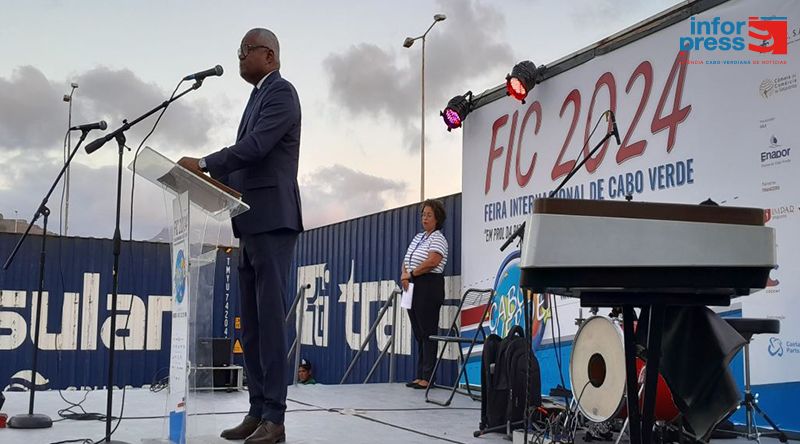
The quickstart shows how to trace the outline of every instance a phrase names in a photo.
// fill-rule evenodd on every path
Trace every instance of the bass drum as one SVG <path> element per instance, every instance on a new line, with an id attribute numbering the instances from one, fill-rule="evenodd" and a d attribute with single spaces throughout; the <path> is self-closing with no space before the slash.
<path id="1" fill-rule="evenodd" d="M 605 317 L 597 316 L 587 319 L 577 332 L 573 345 L 570 361 L 570 383 L 580 411 L 591 422 L 604 422 L 616 417 L 626 417 L 626 384 L 625 361 L 623 332 L 619 324 Z M 657 388 L 655 418 L 664 421 L 671 421 L 680 414 L 664 379 L 659 375 Z M 645 362 L 637 358 L 637 372 L 640 376 L 639 384 L 643 384 L 642 371 Z"/>

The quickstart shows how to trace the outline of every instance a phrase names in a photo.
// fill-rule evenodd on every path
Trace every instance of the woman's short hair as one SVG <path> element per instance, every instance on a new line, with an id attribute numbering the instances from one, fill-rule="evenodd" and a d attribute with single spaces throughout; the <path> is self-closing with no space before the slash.
<path id="1" fill-rule="evenodd" d="M 443 204 L 438 200 L 432 199 L 428 199 L 423 202 L 420 208 L 420 211 L 424 211 L 425 207 L 430 207 L 433 211 L 436 222 L 436 229 L 439 230 L 441 229 L 446 219 L 446 213 Z"/>

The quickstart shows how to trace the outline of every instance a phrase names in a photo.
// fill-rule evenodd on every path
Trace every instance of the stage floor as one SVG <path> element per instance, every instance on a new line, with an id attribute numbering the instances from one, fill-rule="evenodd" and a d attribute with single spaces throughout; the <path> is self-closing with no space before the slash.
<path id="1" fill-rule="evenodd" d="M 424 402 L 424 391 L 410 389 L 401 384 L 368 384 L 364 385 L 322 385 L 289 387 L 286 419 L 287 443 L 451 443 L 490 444 L 509 443 L 500 434 L 491 434 L 478 438 L 472 437 L 480 419 L 480 403 L 457 394 L 450 407 L 441 407 Z M 229 443 L 219 437 L 220 430 L 239 423 L 247 408 L 247 392 L 202 392 L 197 395 L 197 416 L 190 416 L 189 430 L 198 436 L 189 443 Z M 165 417 L 166 392 L 154 393 L 146 389 L 128 389 L 123 419 L 112 438 L 134 444 L 160 438 L 166 430 Z M 51 429 L 35 430 L 0 429 L 0 443 L 44 444 L 83 438 L 98 440 L 104 436 L 105 424 L 97 421 L 60 420 Z M 36 393 L 36 412 L 46 414 L 55 420 L 59 418 L 57 411 L 69 406 L 55 391 Z M 27 412 L 29 395 L 23 392 L 7 392 L 3 411 L 10 415 Z M 106 391 L 90 392 L 83 406 L 89 412 L 105 412 Z M 64 397 L 73 402 L 79 401 L 83 394 L 72 391 L 63 391 Z M 114 397 L 114 414 L 118 416 L 123 394 L 119 390 Z M 751 442 L 739 439 L 718 441 L 728 443 Z M 442 390 L 436 390 L 437 400 L 447 394 Z M 763 443 L 777 443 L 777 440 L 764 438 Z"/>

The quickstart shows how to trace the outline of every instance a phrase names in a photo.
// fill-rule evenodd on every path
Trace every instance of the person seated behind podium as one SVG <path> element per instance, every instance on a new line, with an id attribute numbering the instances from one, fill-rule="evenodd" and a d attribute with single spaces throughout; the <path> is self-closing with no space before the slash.
<path id="1" fill-rule="evenodd" d="M 312 385 L 317 383 L 313 376 L 311 363 L 306 359 L 302 359 L 298 368 L 298 382 L 304 385 Z"/>
<path id="2" fill-rule="evenodd" d="M 443 204 L 437 200 L 427 200 L 422 204 L 421 221 L 424 230 L 413 238 L 403 260 L 401 282 L 403 289 L 407 290 L 410 283 L 414 284 L 413 290 L 412 307 L 408 311 L 414 335 L 418 345 L 418 353 L 416 378 L 406 384 L 407 388 L 426 389 L 432 380 L 438 344 L 427 338 L 438 333 L 440 310 L 444 300 L 444 284 L 443 271 L 447 261 L 448 243 L 441 231 L 446 215 Z"/>

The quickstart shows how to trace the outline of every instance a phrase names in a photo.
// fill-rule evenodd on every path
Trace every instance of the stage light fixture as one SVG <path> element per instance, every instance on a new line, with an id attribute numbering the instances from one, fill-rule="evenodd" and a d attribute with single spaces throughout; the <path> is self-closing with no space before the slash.
<path id="1" fill-rule="evenodd" d="M 506 76 L 506 84 L 507 94 L 511 96 L 525 104 L 525 98 L 534 87 L 536 83 L 540 82 L 544 65 L 537 68 L 533 62 L 527 60 L 518 63 L 513 68 L 510 74 Z"/>
<path id="2" fill-rule="evenodd" d="M 448 103 L 446 107 L 440 114 L 442 116 L 448 131 L 461 127 L 464 120 L 471 111 L 472 99 L 472 92 L 468 91 L 467 93 L 453 97 Z"/>

